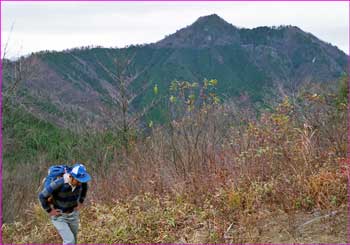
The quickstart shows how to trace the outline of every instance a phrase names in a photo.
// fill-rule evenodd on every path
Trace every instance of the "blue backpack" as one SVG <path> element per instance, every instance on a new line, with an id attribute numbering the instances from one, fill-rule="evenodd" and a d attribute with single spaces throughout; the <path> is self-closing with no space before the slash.
<path id="1" fill-rule="evenodd" d="M 48 175 L 45 178 L 43 182 L 45 188 L 47 188 L 51 183 L 52 182 L 59 178 L 62 178 L 65 173 L 69 173 L 72 169 L 72 168 L 66 165 L 53 165 L 55 166 L 51 166 L 48 171 Z"/>

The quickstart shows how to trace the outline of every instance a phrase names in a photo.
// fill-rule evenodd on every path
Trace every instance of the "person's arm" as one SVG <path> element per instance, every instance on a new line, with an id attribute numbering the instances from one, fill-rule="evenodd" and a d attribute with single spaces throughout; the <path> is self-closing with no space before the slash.
<path id="1" fill-rule="evenodd" d="M 87 193 L 88 188 L 88 184 L 86 183 L 82 183 L 82 190 L 81 194 L 79 198 L 79 203 L 82 204 L 83 204 L 84 201 Z"/>
<path id="2" fill-rule="evenodd" d="M 49 214 L 52 210 L 52 209 L 49 204 L 48 199 L 52 195 L 54 191 L 59 189 L 64 183 L 63 177 L 54 181 L 48 186 L 44 188 L 39 194 L 39 198 L 41 205 L 45 211 L 46 210 Z"/>

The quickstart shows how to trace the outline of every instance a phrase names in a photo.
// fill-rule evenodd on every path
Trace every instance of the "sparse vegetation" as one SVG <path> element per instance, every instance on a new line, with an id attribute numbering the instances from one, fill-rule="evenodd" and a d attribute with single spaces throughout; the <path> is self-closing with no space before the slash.
<path id="1" fill-rule="evenodd" d="M 63 51 L 43 51 L 12 61 L 6 59 L 6 43 L 2 63 L 3 67 L 2 114 L 3 118 L 2 213 L 2 243 L 61 243 L 60 238 L 36 199 L 49 165 L 83 162 L 93 177 L 82 214 L 79 243 L 337 243 L 347 244 L 347 203 L 350 172 L 347 145 L 348 76 L 341 77 L 338 84 L 332 82 L 347 70 L 348 56 L 337 48 L 294 26 L 266 27 L 243 29 L 231 25 L 215 14 L 197 19 L 195 23 L 156 43 L 144 45 L 134 45 L 123 48 L 82 47 Z"/>
<path id="2" fill-rule="evenodd" d="M 4 118 L 4 133 L 3 206 L 3 243 L 59 243 L 59 238 L 36 200 L 37 189 L 50 164 L 79 160 L 85 162 L 93 176 L 87 205 L 82 214 L 82 226 L 79 243 L 262 243 L 297 242 L 346 243 L 346 216 L 348 169 L 346 162 L 346 114 L 347 102 L 342 88 L 338 94 L 310 88 L 294 97 L 285 97 L 273 110 L 262 112 L 257 118 L 250 111 L 227 102 L 223 105 L 215 95 L 216 80 L 208 80 L 201 85 L 177 81 L 173 83 L 169 103 L 177 106 L 168 125 L 151 125 L 149 133 L 129 141 L 129 155 L 122 154 L 121 136 L 110 131 L 80 134 L 75 134 L 28 116 L 7 113 Z M 326 223 L 314 221 L 315 215 Z"/>

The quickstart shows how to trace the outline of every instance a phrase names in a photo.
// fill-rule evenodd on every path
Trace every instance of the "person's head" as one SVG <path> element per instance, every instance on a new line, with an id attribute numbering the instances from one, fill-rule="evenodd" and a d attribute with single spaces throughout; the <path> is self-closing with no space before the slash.
<path id="1" fill-rule="evenodd" d="M 84 165 L 80 163 L 76 163 L 70 172 L 71 179 L 71 183 L 73 186 L 77 186 L 81 184 L 81 183 L 85 183 L 91 180 L 91 178 L 89 174 L 88 174 Z"/>

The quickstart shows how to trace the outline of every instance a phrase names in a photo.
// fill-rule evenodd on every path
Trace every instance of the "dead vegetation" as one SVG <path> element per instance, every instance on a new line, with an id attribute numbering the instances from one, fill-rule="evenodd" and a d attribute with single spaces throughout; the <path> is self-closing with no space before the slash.
<path id="1" fill-rule="evenodd" d="M 128 154 L 118 151 L 114 152 L 114 159 L 109 162 L 104 157 L 98 164 L 104 167 L 96 168 L 96 163 L 86 162 L 94 172 L 86 208 L 82 212 L 79 243 L 347 243 L 346 230 L 347 216 L 346 207 L 349 170 L 346 158 L 346 116 L 346 105 L 332 103 L 326 95 L 312 94 L 302 94 L 298 100 L 285 99 L 272 111 L 261 114 L 259 118 L 251 118 L 249 110 L 233 113 L 232 106 L 210 105 L 189 112 L 183 117 L 172 120 L 169 128 L 153 127 L 149 137 L 129 141 Z M 37 204 L 32 204 L 17 222 L 3 225 L 3 243 L 59 243 L 60 240 L 45 214 Z"/>

